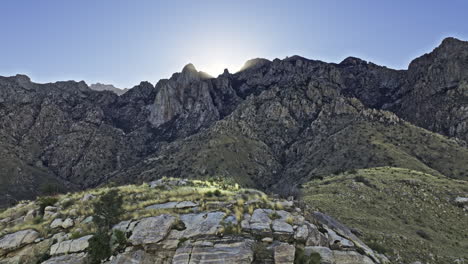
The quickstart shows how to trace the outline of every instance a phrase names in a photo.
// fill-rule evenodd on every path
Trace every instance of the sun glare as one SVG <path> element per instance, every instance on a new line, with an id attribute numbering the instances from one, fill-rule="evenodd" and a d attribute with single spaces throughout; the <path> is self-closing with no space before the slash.
<path id="1" fill-rule="evenodd" d="M 238 71 L 241 67 L 241 66 L 236 65 L 227 63 L 223 63 L 219 62 L 220 63 L 212 63 L 205 65 L 201 65 L 199 66 L 199 70 L 205 72 L 214 77 L 216 77 L 224 72 L 225 69 L 228 69 L 230 73 L 234 73 Z"/>

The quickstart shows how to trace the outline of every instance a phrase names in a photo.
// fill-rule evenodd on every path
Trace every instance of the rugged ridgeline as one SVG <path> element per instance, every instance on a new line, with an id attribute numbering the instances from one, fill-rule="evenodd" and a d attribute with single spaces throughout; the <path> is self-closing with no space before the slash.
<path id="1" fill-rule="evenodd" d="M 27 76 L 0 77 L 0 201 L 3 206 L 22 198 L 31 198 L 38 194 L 62 190 L 82 189 L 110 181 L 126 183 L 148 180 L 164 176 L 185 177 L 189 178 L 218 176 L 229 177 L 244 185 L 273 190 L 275 182 L 287 188 L 314 178 L 351 169 L 384 166 L 402 167 L 454 178 L 467 179 L 468 99 L 468 43 L 448 37 L 432 52 L 414 60 L 406 71 L 389 69 L 351 57 L 338 64 L 310 60 L 296 56 L 280 60 L 255 59 L 248 62 L 240 72 L 232 74 L 226 71 L 215 79 L 198 70 L 190 64 L 167 80 L 160 80 L 155 87 L 145 81 L 120 96 L 108 91 L 93 91 L 83 82 L 32 83 Z"/>
<path id="2" fill-rule="evenodd" d="M 90 89 L 98 91 L 111 91 L 117 94 L 117 95 L 121 95 L 128 91 L 130 89 L 126 88 L 122 89 L 121 88 L 117 88 L 114 86 L 110 84 L 94 83 L 96 84 L 91 84 L 89 87 Z"/>
<path id="3" fill-rule="evenodd" d="M 164 179 L 146 184 L 114 188 L 123 199 L 123 213 L 112 227 L 113 235 L 103 246 L 96 246 L 92 239 L 99 236 L 95 219 L 100 215 L 93 215 L 93 204 L 98 204 L 110 190 L 106 188 L 60 196 L 53 200 L 45 199 L 20 204 L 0 214 L 0 263 L 42 264 L 79 264 L 96 263 L 96 256 L 106 264 L 151 263 L 264 263 L 287 264 L 297 263 L 360 264 L 388 263 L 387 259 L 367 246 L 346 227 L 327 215 L 317 212 L 307 215 L 291 201 L 270 197 L 257 190 L 239 188 L 232 184 L 186 180 Z M 103 258 L 95 252 L 105 252 L 105 247 L 109 247 L 109 251 Z"/>

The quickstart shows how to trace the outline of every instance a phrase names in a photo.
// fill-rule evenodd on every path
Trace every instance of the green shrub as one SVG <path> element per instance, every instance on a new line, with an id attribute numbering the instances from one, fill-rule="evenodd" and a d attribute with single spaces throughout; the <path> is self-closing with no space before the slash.
<path id="1" fill-rule="evenodd" d="M 117 250 L 124 249 L 126 245 L 127 239 L 125 232 L 124 232 L 120 230 L 116 229 L 117 230 L 113 230 L 114 244 L 116 244 L 116 248 Z"/>
<path id="2" fill-rule="evenodd" d="M 82 236 L 81 232 L 75 231 L 76 232 L 72 232 L 69 238 L 72 239 L 76 239 L 82 237 Z"/>
<path id="3" fill-rule="evenodd" d="M 253 247 L 254 256 L 254 260 L 253 263 L 262 263 L 266 260 L 272 259 L 272 254 L 270 250 L 268 250 L 268 249 L 264 243 L 262 243 L 258 242 L 260 243 L 255 243 Z"/>
<path id="4" fill-rule="evenodd" d="M 44 214 L 44 211 L 47 206 L 53 206 L 56 202 L 57 204 L 58 198 L 49 196 L 43 196 L 45 197 L 41 197 L 38 199 L 39 207 L 39 214 L 42 215 Z"/>
<path id="5" fill-rule="evenodd" d="M 301 248 L 296 248 L 295 255 L 294 264 L 320 264 L 321 262 L 321 258 L 320 254 L 316 252 L 312 252 L 309 256 L 305 255 L 304 250 Z"/>
<path id="6" fill-rule="evenodd" d="M 68 199 L 61 203 L 61 207 L 62 205 L 63 209 L 67 209 L 68 208 L 74 204 L 74 201 L 70 199 Z"/>
<path id="7" fill-rule="evenodd" d="M 214 196 L 218 197 L 222 196 L 222 194 L 220 190 L 217 189 L 213 192 Z"/>
<path id="8" fill-rule="evenodd" d="M 97 264 L 101 263 L 102 260 L 106 259 L 111 256 L 111 249 L 109 244 L 110 238 L 110 236 L 106 233 L 108 232 L 98 231 L 89 241 L 89 251 L 91 262 L 91 264 Z"/>
<path id="9" fill-rule="evenodd" d="M 360 175 L 356 176 L 355 175 L 354 179 L 356 182 L 360 182 L 367 186 L 371 188 L 375 188 L 377 187 L 373 184 L 366 178 Z"/>
<path id="10" fill-rule="evenodd" d="M 373 241 L 370 242 L 366 244 L 373 250 L 381 254 L 383 254 L 387 253 L 387 249 L 384 246 L 377 242 Z"/>
<path id="11" fill-rule="evenodd" d="M 276 212 L 274 212 L 270 214 L 269 217 L 271 220 L 276 220 L 281 218 L 281 216 Z"/>
<path id="12" fill-rule="evenodd" d="M 34 223 L 32 224 L 37 224 L 41 223 L 43 219 L 41 215 L 37 215 L 39 216 L 34 217 L 32 222 Z"/>
<path id="13" fill-rule="evenodd" d="M 119 193 L 117 189 L 112 189 L 100 197 L 97 201 L 93 203 L 94 212 L 93 221 L 97 226 L 99 230 L 103 230 L 107 231 L 114 225 L 118 223 L 120 215 L 123 213 L 122 204 L 123 204 L 123 200 Z"/>

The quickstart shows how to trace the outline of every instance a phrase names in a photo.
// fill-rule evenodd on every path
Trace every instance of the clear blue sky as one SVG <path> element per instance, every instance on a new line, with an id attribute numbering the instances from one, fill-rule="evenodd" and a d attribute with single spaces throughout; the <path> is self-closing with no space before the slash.
<path id="1" fill-rule="evenodd" d="M 129 1 L 109 0 L 70 1 L 60 0 L 3 0 L 0 5 L 0 75 L 7 76 L 19 73 L 28 74 L 35 82 L 47 82 L 61 80 L 85 80 L 88 84 L 96 82 L 112 83 L 119 87 L 132 87 L 144 79 L 154 83 L 161 78 L 167 78 L 190 61 L 199 69 L 217 75 L 227 66 L 233 73 L 248 59 L 258 57 L 272 59 L 295 55 L 332 62 L 338 62 L 351 55 L 393 68 L 406 68 L 411 59 L 432 50 L 446 35 L 468 40 L 468 1 L 396 0 L 289 1 L 259 0 L 240 1 L 208 0 Z"/>

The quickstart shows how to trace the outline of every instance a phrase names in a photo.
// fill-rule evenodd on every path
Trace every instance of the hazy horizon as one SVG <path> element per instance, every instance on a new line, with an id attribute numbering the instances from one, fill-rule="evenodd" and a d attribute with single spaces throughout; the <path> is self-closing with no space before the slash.
<path id="1" fill-rule="evenodd" d="M 193 63 L 198 70 L 217 76 L 226 68 L 235 73 L 247 60 L 260 57 L 271 60 L 296 55 L 312 59 L 338 63 L 348 56 L 352 56 L 395 69 L 406 69 L 411 60 L 432 50 L 446 37 L 454 37 L 464 40 L 468 38 L 467 18 L 463 11 L 468 9 L 468 3 L 461 1 L 451 1 L 450 6 L 442 2 L 427 3 L 427 1 L 395 1 L 384 3 L 369 1 L 350 2 L 338 1 L 297 1 L 293 3 L 280 1 L 238 1 L 234 2 L 218 1 L 193 2 L 189 1 L 98 1 L 63 2 L 54 0 L 38 1 L 3 1 L 0 26 L 6 37 L 0 44 L 0 76 L 27 74 L 33 81 L 41 83 L 68 80 L 83 80 L 90 84 L 95 83 L 112 84 L 120 88 L 130 88 L 142 81 L 156 83 L 159 79 L 168 78 L 188 63 Z"/>

